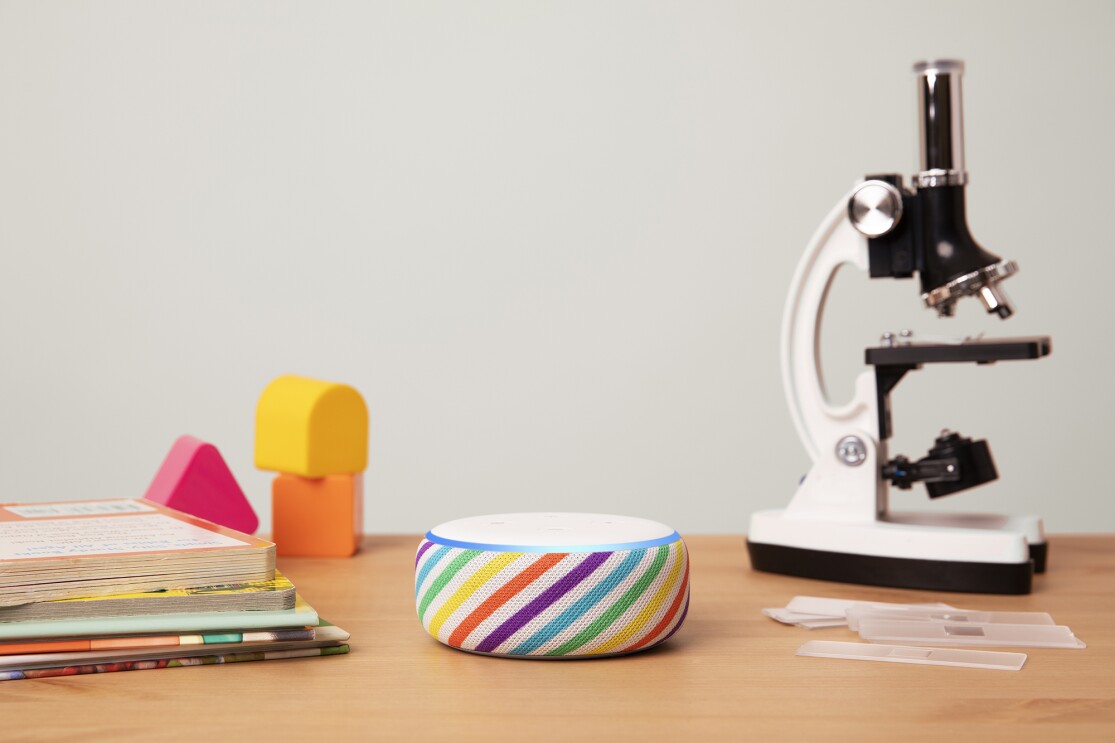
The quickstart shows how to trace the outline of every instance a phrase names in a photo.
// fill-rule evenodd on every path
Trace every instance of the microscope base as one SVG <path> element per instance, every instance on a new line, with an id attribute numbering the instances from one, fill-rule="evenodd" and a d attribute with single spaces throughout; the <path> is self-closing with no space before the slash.
<path id="1" fill-rule="evenodd" d="M 1045 545 L 1039 518 L 956 514 L 892 514 L 887 520 L 868 523 L 847 523 L 787 517 L 783 511 L 762 511 L 753 515 L 747 544 L 753 568 L 757 570 L 830 581 L 927 590 L 1003 594 L 1029 594 L 1036 561 L 1044 563 Z"/>

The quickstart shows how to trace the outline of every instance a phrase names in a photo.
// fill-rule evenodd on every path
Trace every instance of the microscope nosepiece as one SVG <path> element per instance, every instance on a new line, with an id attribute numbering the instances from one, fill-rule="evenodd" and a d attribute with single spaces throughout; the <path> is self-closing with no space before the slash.
<path id="1" fill-rule="evenodd" d="M 1017 272 L 1018 268 L 1016 262 L 1003 260 L 986 266 L 955 278 L 942 285 L 923 294 L 923 298 L 927 306 L 936 309 L 940 316 L 947 317 L 954 315 L 956 301 L 965 296 L 977 296 L 988 312 L 996 315 L 1005 320 L 1013 314 L 1013 308 L 1007 296 L 999 286 L 1001 281 Z"/>

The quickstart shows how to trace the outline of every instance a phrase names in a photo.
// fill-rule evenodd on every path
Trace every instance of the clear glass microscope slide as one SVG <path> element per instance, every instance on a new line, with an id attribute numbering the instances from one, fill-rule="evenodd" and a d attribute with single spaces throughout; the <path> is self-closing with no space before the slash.
<path id="1" fill-rule="evenodd" d="M 874 643 L 906 643 L 911 645 L 1001 647 L 1082 648 L 1086 645 L 1074 635 L 1068 626 L 920 622 L 904 620 L 882 620 L 864 619 L 859 622 L 859 633 L 862 638 Z"/>
<path id="2" fill-rule="evenodd" d="M 941 609 L 955 609 L 955 607 L 942 603 L 905 604 L 899 603 L 876 602 L 808 596 L 796 596 L 784 607 L 792 612 L 832 617 L 845 617 L 847 610 L 854 606 L 868 606 L 880 608 L 898 608 L 911 607 Z"/>
<path id="3" fill-rule="evenodd" d="M 1056 623 L 1048 613 L 1038 612 L 998 612 L 959 610 L 953 609 L 944 610 L 924 607 L 886 608 L 865 604 L 856 604 L 847 610 L 848 627 L 857 631 L 859 622 L 867 619 L 876 620 L 899 620 L 933 622 L 966 622 L 984 624 L 1055 625 Z"/>
<path id="4" fill-rule="evenodd" d="M 847 626 L 847 620 L 842 616 L 825 616 L 792 612 L 784 608 L 766 608 L 761 611 L 764 615 L 781 623 L 810 629 Z"/>
<path id="5" fill-rule="evenodd" d="M 1017 671 L 1021 669 L 1027 658 L 1026 654 L 1018 653 L 928 648 L 832 641 L 809 641 L 799 647 L 796 654 L 802 656 L 930 665 L 935 665 Z"/>

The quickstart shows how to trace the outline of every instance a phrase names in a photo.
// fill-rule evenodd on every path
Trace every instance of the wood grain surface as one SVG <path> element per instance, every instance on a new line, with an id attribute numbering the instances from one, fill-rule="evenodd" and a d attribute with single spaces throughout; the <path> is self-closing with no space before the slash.
<path id="1" fill-rule="evenodd" d="M 593 741 L 616 740 L 945 740 L 1115 741 L 1115 536 L 1073 536 L 1051 538 L 1050 567 L 1029 596 L 986 596 L 880 589 L 798 579 L 750 571 L 742 536 L 695 536 L 687 539 L 692 559 L 692 604 L 685 626 L 664 646 L 628 657 L 575 661 L 520 661 L 470 655 L 441 646 L 424 632 L 414 614 L 412 578 L 417 537 L 369 537 L 357 557 L 346 559 L 281 558 L 280 567 L 323 616 L 353 633 L 348 656 L 0 682 L 0 716 L 5 740 L 142 741 L 184 740 L 321 741 L 374 740 Z M 762 607 L 781 606 L 797 594 L 891 601 L 946 601 L 965 608 L 1012 611 L 1046 611 L 1089 644 L 1084 650 L 1026 649 L 1030 659 L 1020 673 L 795 657 L 794 650 L 808 639 L 856 640 L 848 629 L 806 630 L 780 625 L 760 615 Z"/>

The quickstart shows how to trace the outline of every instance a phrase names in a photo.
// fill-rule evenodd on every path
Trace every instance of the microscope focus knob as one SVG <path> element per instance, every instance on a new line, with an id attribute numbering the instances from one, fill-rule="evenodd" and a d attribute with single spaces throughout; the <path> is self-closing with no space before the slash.
<path id="1" fill-rule="evenodd" d="M 867 180 L 853 193 L 848 204 L 848 216 L 853 226 L 862 234 L 870 238 L 879 237 L 889 232 L 897 225 L 902 215 L 902 194 L 894 185 L 881 180 Z"/>

